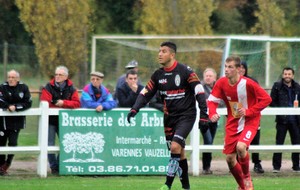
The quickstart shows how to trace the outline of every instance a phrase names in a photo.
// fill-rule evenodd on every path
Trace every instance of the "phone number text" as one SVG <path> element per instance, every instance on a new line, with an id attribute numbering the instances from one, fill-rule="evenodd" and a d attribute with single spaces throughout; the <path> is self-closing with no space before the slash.
<path id="1" fill-rule="evenodd" d="M 150 173 L 162 173 L 167 171 L 167 166 L 155 166 L 141 165 L 143 166 L 137 165 L 124 165 L 126 166 L 118 165 L 114 166 L 112 165 L 104 166 L 100 166 L 90 165 L 86 167 L 78 166 L 65 166 L 66 169 L 68 173 L 86 173 L 84 172 L 93 173 Z"/>

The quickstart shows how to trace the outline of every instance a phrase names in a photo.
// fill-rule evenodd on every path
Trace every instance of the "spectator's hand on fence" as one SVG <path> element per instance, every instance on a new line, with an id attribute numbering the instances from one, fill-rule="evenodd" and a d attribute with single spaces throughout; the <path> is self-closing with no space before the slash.
<path id="1" fill-rule="evenodd" d="M 14 105 L 10 105 L 8 108 L 8 109 L 10 112 L 14 112 L 16 110 L 16 106 Z"/>
<path id="2" fill-rule="evenodd" d="M 55 105 L 59 107 L 63 107 L 64 103 L 64 101 L 62 100 L 57 100 Z"/>
<path id="3" fill-rule="evenodd" d="M 96 109 L 97 112 L 101 112 L 103 110 L 103 106 L 101 105 L 99 105 Z"/>
<path id="4" fill-rule="evenodd" d="M 133 109 L 131 109 L 127 116 L 127 120 L 129 124 L 130 123 L 130 119 L 134 117 L 135 117 L 135 116 L 137 113 L 137 111 Z"/>

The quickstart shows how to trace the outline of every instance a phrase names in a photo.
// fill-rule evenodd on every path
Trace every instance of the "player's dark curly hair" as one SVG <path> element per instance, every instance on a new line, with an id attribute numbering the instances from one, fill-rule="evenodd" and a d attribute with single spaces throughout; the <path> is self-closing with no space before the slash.
<path id="1" fill-rule="evenodd" d="M 168 41 L 164 41 L 166 42 L 162 42 L 160 46 L 161 47 L 166 46 L 170 48 L 170 49 L 174 51 L 175 54 L 177 52 L 177 48 L 175 43 Z"/>

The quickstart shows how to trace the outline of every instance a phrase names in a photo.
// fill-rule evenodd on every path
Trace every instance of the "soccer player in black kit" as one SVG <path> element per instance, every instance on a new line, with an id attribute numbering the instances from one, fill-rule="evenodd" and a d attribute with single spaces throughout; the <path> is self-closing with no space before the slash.
<path id="1" fill-rule="evenodd" d="M 166 183 L 159 189 L 163 190 L 167 190 L 171 189 L 172 183 L 177 173 L 179 175 L 182 186 L 182 188 L 188 190 L 190 187 L 188 173 L 188 165 L 185 153 L 185 141 L 193 127 L 196 117 L 196 101 L 197 99 L 200 110 L 200 116 L 199 127 L 207 126 L 208 120 L 207 109 L 204 90 L 197 75 L 193 71 L 191 68 L 183 64 L 177 62 L 175 58 L 177 48 L 175 43 L 169 42 L 163 42 L 160 46 L 158 56 L 158 60 L 162 67 L 156 70 L 152 75 L 150 80 L 145 87 L 140 93 L 135 103 L 128 114 L 127 119 L 129 123 L 131 118 L 137 114 L 140 108 L 144 107 L 158 91 L 159 94 L 164 104 L 164 128 L 167 144 L 170 151 L 171 155 L 168 165 L 168 170 L 166 176 Z"/>

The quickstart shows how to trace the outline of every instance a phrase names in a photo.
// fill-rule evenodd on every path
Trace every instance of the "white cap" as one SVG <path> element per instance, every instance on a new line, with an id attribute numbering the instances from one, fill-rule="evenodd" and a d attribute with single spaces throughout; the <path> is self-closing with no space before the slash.
<path id="1" fill-rule="evenodd" d="M 138 62 L 135 60 L 133 60 L 129 62 L 125 67 L 126 69 L 130 69 L 138 67 Z"/>

